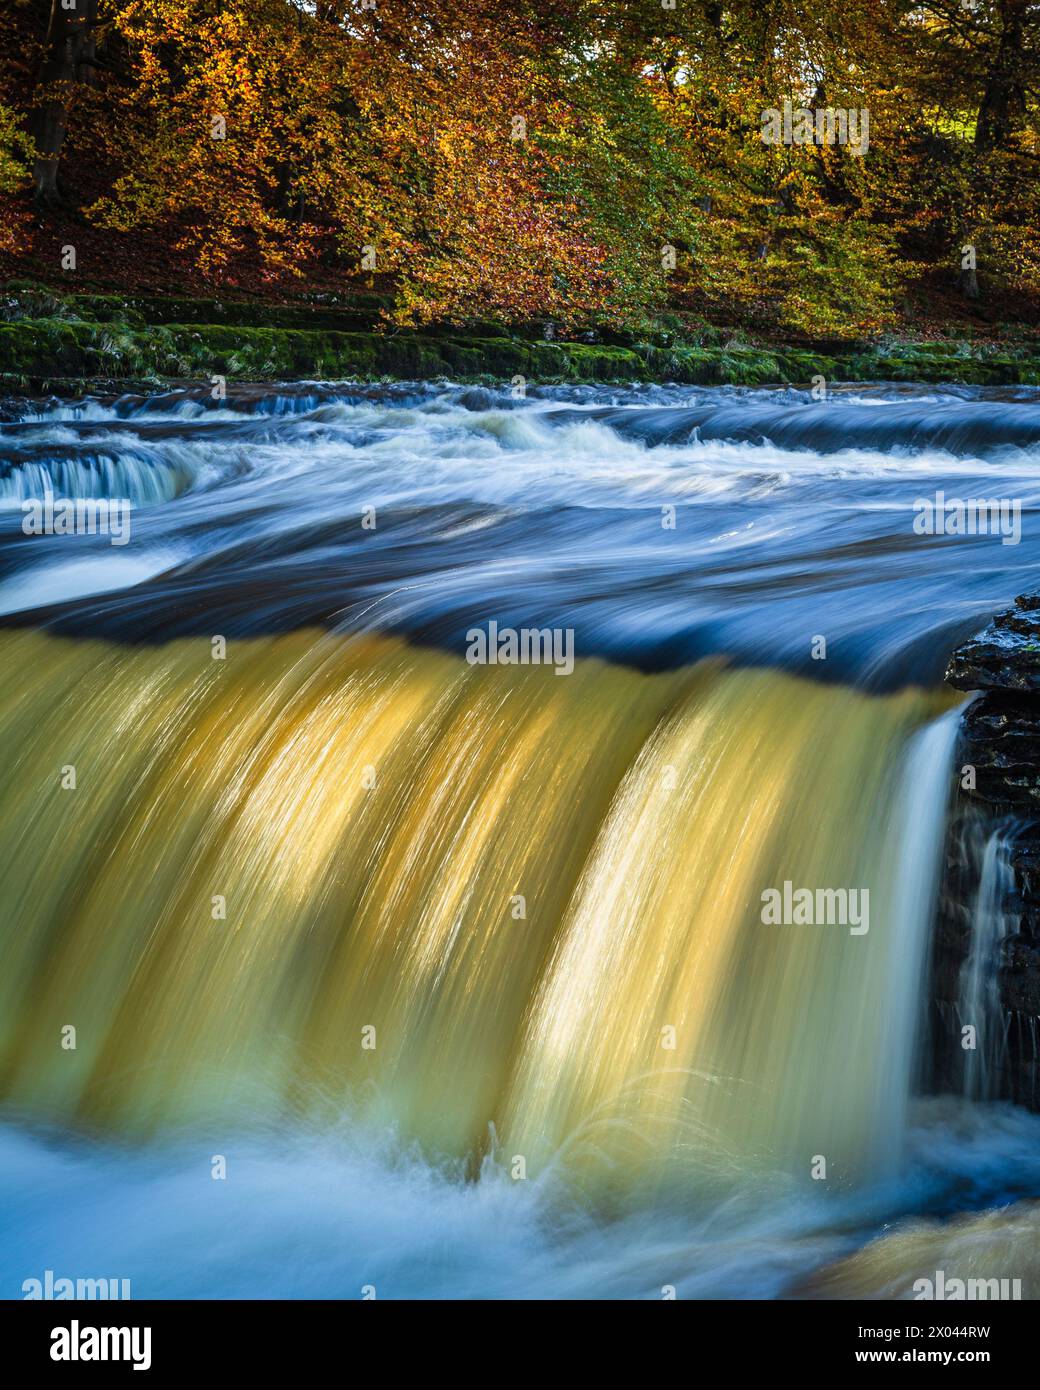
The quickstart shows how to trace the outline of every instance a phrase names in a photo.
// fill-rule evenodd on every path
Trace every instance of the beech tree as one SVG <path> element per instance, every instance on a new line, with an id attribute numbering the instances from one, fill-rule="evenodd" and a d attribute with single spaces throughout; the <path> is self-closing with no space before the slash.
<path id="1" fill-rule="evenodd" d="M 0 197 L 6 201 L 2 250 L 32 247 L 29 188 L 44 215 L 70 214 L 124 238 L 159 237 L 215 286 L 235 286 L 247 265 L 272 286 L 298 283 L 317 268 L 388 290 L 396 324 L 492 319 L 648 330 L 670 313 L 827 336 L 874 332 L 893 321 L 900 298 L 929 275 L 974 296 L 1039 294 L 1040 0 L 823 0 L 812 7 L 789 0 L 639 0 L 13 0 L 0 23 Z M 858 151 L 842 141 L 763 140 L 763 112 L 791 108 L 869 115 L 869 145 Z"/>
<path id="2" fill-rule="evenodd" d="M 33 174 L 34 193 L 38 201 L 51 204 L 59 199 L 58 172 L 65 131 L 79 86 L 95 84 L 96 57 L 97 0 L 51 0 L 44 55 L 35 90 L 29 128 L 35 147 Z"/>

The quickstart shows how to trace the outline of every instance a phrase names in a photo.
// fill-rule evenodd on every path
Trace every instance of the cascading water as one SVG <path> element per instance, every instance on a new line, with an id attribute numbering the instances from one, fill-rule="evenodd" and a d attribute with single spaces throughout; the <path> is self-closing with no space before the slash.
<path id="1" fill-rule="evenodd" d="M 901 1221 L 988 1208 L 1040 1192 L 1034 1116 L 982 1105 L 987 1050 L 966 1099 L 922 1102 L 912 1094 L 959 710 L 940 678 L 947 651 L 1040 562 L 1036 541 L 914 536 L 911 504 L 924 492 L 1040 499 L 1037 395 L 851 390 L 820 407 L 798 393 L 587 388 L 537 393 L 315 386 L 234 392 L 220 409 L 189 393 L 45 408 L 4 431 L 7 514 L 0 529 L 0 853 L 7 868 L 0 1001 L 0 1190 L 14 1207 L 0 1264 L 8 1295 L 43 1264 L 131 1277 L 136 1294 L 232 1294 L 405 1295 L 724 1296 L 843 1292 L 845 1285 L 905 1297 L 917 1266 Z M 130 497 L 132 542 L 114 549 L 103 536 L 22 535 L 20 502 L 44 486 L 73 495 Z M 469 662 L 470 634 L 491 622 L 570 633 L 574 668 Z M 989 1019 L 994 937 L 985 927 L 964 970 L 965 1008 Z M 821 894 L 836 916 L 768 918 L 768 892 Z M 211 1182 L 212 1156 L 224 1155 L 234 1181 Z"/>
<path id="2" fill-rule="evenodd" d="M 12 817 L 0 835 L 11 911 L 23 927 L 9 944 L 2 999 L 5 1093 L 28 1113 L 124 1129 L 190 1119 L 249 1094 L 253 1109 L 305 1101 L 317 1081 L 325 1101 L 369 1091 L 378 1114 L 446 1153 L 482 1153 L 489 1120 L 539 1169 L 588 1126 L 638 1131 L 665 1166 L 690 1119 L 726 1146 L 795 1166 L 813 1141 L 849 1173 L 896 1144 L 941 832 L 950 740 L 913 734 L 942 702 L 917 692 L 882 698 L 826 689 L 780 673 L 697 669 L 653 676 L 583 665 L 566 681 L 532 668 L 493 670 L 370 636 L 351 641 L 307 631 L 241 643 L 222 664 L 197 640 L 141 651 L 25 633 L 6 635 L 2 798 L 12 806 L 58 747 L 78 778 L 74 796 L 54 777 L 27 817 Z M 763 927 L 760 888 L 787 880 L 867 889 L 875 923 L 861 941 L 839 927 Z M 52 1045 L 76 996 L 78 1048 L 68 1057 Z M 910 981 L 909 999 L 894 1017 L 875 1002 Z M 675 1049 L 661 1053 L 663 1027 L 677 1031 Z M 369 1024 L 379 1040 L 371 1054 L 359 1046 Z M 213 896 L 225 899 L 227 919 L 213 922 Z M 75 729 L 106 729 L 105 748 Z M 820 1003 L 792 1028 L 810 991 Z M 57 942 L 32 924 L 61 922 Z"/>
<path id="3" fill-rule="evenodd" d="M 968 953 L 961 970 L 958 1004 L 961 1028 L 971 1028 L 974 1046 L 964 1047 L 964 1094 L 973 1099 L 990 1100 L 1000 1092 L 1000 1066 L 1006 1054 L 1007 1020 L 1000 999 L 998 976 L 1003 942 L 1015 928 L 1015 915 L 1011 907 L 1015 885 L 1010 855 L 1015 829 L 1014 824 L 989 832 L 982 854 L 977 897 L 974 905 Z"/>

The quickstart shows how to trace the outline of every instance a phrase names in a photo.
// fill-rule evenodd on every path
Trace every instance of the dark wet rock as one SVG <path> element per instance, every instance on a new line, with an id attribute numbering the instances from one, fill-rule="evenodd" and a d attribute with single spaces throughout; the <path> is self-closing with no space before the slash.
<path id="1" fill-rule="evenodd" d="M 997 614 L 994 620 L 995 628 L 1035 640 L 1040 639 L 1040 608 L 1033 607 L 1020 609 L 1016 607 Z"/>
<path id="2" fill-rule="evenodd" d="M 990 691 L 1040 693 L 1040 594 L 1027 594 L 1017 597 L 1014 607 L 998 613 L 986 629 L 957 648 L 951 656 L 946 673 L 948 683 L 963 691 Z M 1020 706 L 1026 713 L 1026 722 L 1035 717 L 1032 705 Z"/>
<path id="3" fill-rule="evenodd" d="M 962 1047 L 962 1025 L 973 1020 L 963 1015 L 962 985 L 976 926 L 975 917 L 987 841 L 994 830 L 1012 828 L 1017 837 L 1010 855 L 1014 881 L 999 909 L 1011 927 L 1000 948 L 996 979 L 1002 1011 L 1000 1028 L 1005 1040 L 1001 1048 L 994 1098 L 1009 1099 L 1040 1112 L 1040 839 L 1038 821 L 1002 816 L 993 808 L 964 798 L 957 803 L 948 833 L 943 875 L 933 937 L 927 1087 L 933 1091 L 960 1093 L 964 1090 L 966 1055 Z"/>
<path id="4" fill-rule="evenodd" d="M 22 420 L 32 407 L 28 398 L 15 396 L 0 396 L 0 424 Z"/>
<path id="5" fill-rule="evenodd" d="M 993 808 L 1040 814 L 1040 700 L 1025 694 L 988 690 L 969 704 L 963 717 L 961 765 L 973 770 L 974 785 L 963 788 L 968 796 Z"/>
<path id="6" fill-rule="evenodd" d="M 957 1002 L 961 973 L 971 945 L 973 912 L 981 875 L 981 848 L 998 829 L 1010 836 L 1011 884 L 1000 907 L 1012 927 L 1001 945 L 998 984 L 1007 1030 L 1000 1085 L 1001 1094 L 1040 1111 L 1040 730 L 1040 593 L 1019 596 L 1014 607 L 997 614 L 984 632 L 962 644 L 951 656 L 945 679 L 958 690 L 980 692 L 964 709 L 957 760 L 958 790 L 948 835 L 933 954 L 932 989 L 933 1086 L 956 1089 L 959 1071 Z"/>
<path id="7" fill-rule="evenodd" d="M 1038 615 L 1034 612 L 1000 614 L 983 633 L 965 643 L 952 654 L 946 673 L 946 681 L 959 690 L 969 691 L 990 690 L 1040 693 L 1040 625 L 1035 620 Z"/>

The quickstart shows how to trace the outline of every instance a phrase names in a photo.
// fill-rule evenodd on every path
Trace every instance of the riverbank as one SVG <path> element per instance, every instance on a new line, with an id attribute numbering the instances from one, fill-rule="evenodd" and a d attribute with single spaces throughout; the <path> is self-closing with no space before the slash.
<path id="1" fill-rule="evenodd" d="M 872 342 L 775 343 L 750 339 L 740 333 L 706 327 L 692 334 L 661 330 L 645 337 L 588 330 L 577 340 L 559 340 L 552 325 L 512 327 L 490 322 L 415 331 L 390 328 L 380 322 L 381 296 L 355 294 L 345 301 L 278 306 L 181 297 L 58 294 L 38 287 L 15 287 L 4 294 L 0 327 L 0 388 L 3 392 L 78 394 L 224 377 L 227 381 L 433 379 L 477 382 L 523 378 L 526 383 L 650 381 L 700 385 L 808 384 L 816 376 L 828 382 L 883 381 L 989 385 L 1040 384 L 1040 335 L 1023 334 L 1009 343 L 888 338 Z"/>

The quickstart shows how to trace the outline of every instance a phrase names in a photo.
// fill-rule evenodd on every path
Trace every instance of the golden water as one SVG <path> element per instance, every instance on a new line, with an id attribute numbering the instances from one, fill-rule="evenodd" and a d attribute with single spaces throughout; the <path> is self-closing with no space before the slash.
<path id="1" fill-rule="evenodd" d="M 911 754 L 913 736 L 950 705 L 948 696 L 911 690 L 879 698 L 766 670 L 729 670 L 717 664 L 652 676 L 585 660 L 566 678 L 545 667 L 482 668 L 389 638 L 345 638 L 310 632 L 230 643 L 226 661 L 213 660 L 208 639 L 134 648 L 25 632 L 0 636 L 0 860 L 5 865 L 7 919 L 0 976 L 0 1091 L 29 1116 L 143 1136 L 184 1121 L 356 1110 L 371 1124 L 390 1123 L 434 1154 L 524 1156 L 531 1177 L 562 1155 L 569 1170 L 608 1185 L 751 1165 L 804 1171 L 822 1153 L 839 1182 L 883 1160 L 897 1143 L 906 1098 L 946 774 L 933 747 Z M 870 928 L 762 925 L 761 892 L 788 879 L 797 885 L 870 890 Z M 75 1051 L 61 1046 L 65 1026 L 76 1027 Z M 214 919 L 213 897 L 226 899 L 226 920 Z M 76 789 L 61 786 L 66 766 L 75 766 Z"/>

